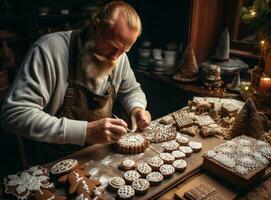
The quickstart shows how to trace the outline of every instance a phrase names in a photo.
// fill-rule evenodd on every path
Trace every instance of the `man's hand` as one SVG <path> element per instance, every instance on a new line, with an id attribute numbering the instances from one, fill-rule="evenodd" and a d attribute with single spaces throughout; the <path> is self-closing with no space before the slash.
<path id="1" fill-rule="evenodd" d="M 127 123 L 121 119 L 105 118 L 99 120 L 91 122 L 88 122 L 87 128 L 86 139 L 86 144 L 93 144 L 97 143 L 108 144 L 117 142 L 123 134 L 127 133 Z"/>
<path id="2" fill-rule="evenodd" d="M 131 111 L 131 118 L 132 128 L 132 132 L 135 132 L 137 129 L 142 131 L 143 130 L 148 126 L 150 125 L 151 120 L 151 116 L 149 112 L 141 108 L 137 107 Z"/>

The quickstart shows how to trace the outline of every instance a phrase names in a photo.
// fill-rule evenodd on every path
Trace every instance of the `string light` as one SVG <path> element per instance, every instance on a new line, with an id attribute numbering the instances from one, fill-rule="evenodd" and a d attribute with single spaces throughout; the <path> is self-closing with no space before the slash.
<path id="1" fill-rule="evenodd" d="M 250 10 L 250 14 L 253 16 L 257 15 L 255 14 L 257 13 L 253 10 Z"/>

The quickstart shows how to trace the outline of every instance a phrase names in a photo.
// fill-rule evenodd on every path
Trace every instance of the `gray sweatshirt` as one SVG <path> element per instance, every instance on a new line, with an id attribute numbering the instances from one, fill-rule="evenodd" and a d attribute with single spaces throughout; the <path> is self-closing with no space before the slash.
<path id="1" fill-rule="evenodd" d="M 28 53 L 2 106 L 1 120 L 2 126 L 6 131 L 17 134 L 24 137 L 42 142 L 65 144 L 69 143 L 82 145 L 85 144 L 87 121 L 81 121 L 64 118 L 58 118 L 54 116 L 61 106 L 68 86 L 68 75 L 69 47 L 71 31 L 59 32 L 46 35 L 42 37 L 36 42 L 32 46 Z M 133 72 L 131 68 L 126 54 L 123 54 L 118 60 L 113 83 L 118 97 L 128 114 L 135 107 L 146 108 L 146 98 L 139 84 L 136 80 Z M 98 94 L 104 94 L 108 86 L 107 76 L 101 83 Z M 81 79 L 86 85 L 90 84 L 84 77 L 76 77 L 80 80 Z"/>

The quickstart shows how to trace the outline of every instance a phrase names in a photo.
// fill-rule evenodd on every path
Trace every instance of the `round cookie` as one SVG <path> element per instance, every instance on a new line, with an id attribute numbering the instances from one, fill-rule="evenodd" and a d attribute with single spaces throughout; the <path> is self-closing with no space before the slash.
<path id="1" fill-rule="evenodd" d="M 153 172 L 149 173 L 146 177 L 147 181 L 148 180 L 150 184 L 150 185 L 154 186 L 158 185 L 162 182 L 163 178 L 163 175 L 159 172 Z"/>
<path id="2" fill-rule="evenodd" d="M 65 159 L 67 160 L 63 160 L 59 162 L 54 165 L 53 166 L 50 171 L 51 173 L 51 174 L 59 176 L 60 175 L 66 174 L 74 170 L 78 165 L 78 164 L 77 160 L 73 159 Z"/>
<path id="3" fill-rule="evenodd" d="M 146 138 L 140 134 L 136 133 L 128 133 L 130 134 L 126 134 L 121 137 L 116 144 L 117 145 L 117 149 L 120 153 L 127 154 L 136 154 L 144 152 L 148 146 L 148 142 Z"/>
<path id="4" fill-rule="evenodd" d="M 189 145 L 192 149 L 194 153 L 201 151 L 202 147 L 202 143 L 198 142 L 195 142 L 191 141 L 190 140 Z"/>
<path id="5" fill-rule="evenodd" d="M 165 147 L 165 152 L 171 152 L 178 149 L 180 145 L 178 145 L 180 144 L 175 141 L 172 142 L 169 142 L 165 144 L 164 149 Z"/>
<path id="6" fill-rule="evenodd" d="M 148 162 L 149 166 L 154 170 L 158 170 L 160 167 L 161 166 L 165 163 L 164 162 L 160 157 L 156 156 L 153 157 L 148 160 Z"/>
<path id="7" fill-rule="evenodd" d="M 178 135 L 176 138 L 176 141 L 182 146 L 187 146 L 189 142 L 189 139 L 186 137 Z"/>
<path id="8" fill-rule="evenodd" d="M 185 153 L 181 152 L 183 151 L 177 150 L 175 152 L 174 150 L 171 154 L 174 156 L 175 160 L 180 159 L 184 159 L 186 157 Z"/>
<path id="9" fill-rule="evenodd" d="M 126 183 L 129 184 L 130 184 L 135 180 L 139 179 L 141 176 L 137 171 L 133 170 L 128 170 L 130 171 L 126 171 L 123 176 Z"/>
<path id="10" fill-rule="evenodd" d="M 193 151 L 191 147 L 187 146 L 180 146 L 179 149 L 181 151 L 184 153 L 185 153 L 186 157 L 188 157 L 192 155 Z"/>
<path id="11" fill-rule="evenodd" d="M 125 185 L 125 182 L 123 178 L 121 177 L 116 176 L 116 177 L 111 178 L 108 183 L 108 188 L 109 190 L 114 192 L 116 191 L 121 187 Z"/>
<path id="12" fill-rule="evenodd" d="M 162 165 L 159 169 L 160 173 L 166 178 L 170 178 L 173 174 L 175 172 L 175 168 L 171 165 L 169 164 L 166 164 Z"/>
<path id="13" fill-rule="evenodd" d="M 117 192 L 117 199 L 122 200 L 129 200 L 133 199 L 135 195 L 135 191 L 134 190 L 131 186 L 127 185 L 123 185 L 125 186 L 120 187 Z"/>
<path id="14" fill-rule="evenodd" d="M 142 177 L 146 177 L 146 175 L 150 173 L 152 170 L 152 168 L 146 163 L 141 163 L 137 165 L 137 170 Z"/>
<path id="15" fill-rule="evenodd" d="M 150 183 L 145 179 L 139 178 L 141 179 L 134 180 L 132 183 L 132 187 L 135 191 L 135 193 L 139 195 L 143 195 L 143 194 L 147 193 L 147 192 L 150 187 Z"/>
<path id="16" fill-rule="evenodd" d="M 173 155 L 169 153 L 160 153 L 159 157 L 163 160 L 165 164 L 172 164 L 175 159 Z"/>
<path id="17" fill-rule="evenodd" d="M 181 159 L 180 160 L 176 160 L 172 163 L 174 164 L 172 164 L 176 171 L 181 172 L 182 172 L 186 169 L 187 165 L 186 161 Z"/>
<path id="18" fill-rule="evenodd" d="M 132 170 L 136 168 L 136 162 L 133 160 L 126 158 L 128 159 L 125 159 L 121 162 L 120 167 L 120 169 L 125 170 L 125 171 Z"/>

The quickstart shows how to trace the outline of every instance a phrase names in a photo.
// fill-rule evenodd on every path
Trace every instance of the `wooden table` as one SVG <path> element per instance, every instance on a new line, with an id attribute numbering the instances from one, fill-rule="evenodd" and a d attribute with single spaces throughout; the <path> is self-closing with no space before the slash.
<path id="1" fill-rule="evenodd" d="M 87 166 L 86 170 L 92 174 L 92 178 L 97 179 L 109 179 L 115 176 L 123 176 L 123 171 L 119 170 L 119 165 L 124 158 L 130 158 L 136 161 L 136 163 L 145 162 L 150 158 L 158 154 L 164 150 L 162 142 L 157 144 L 150 144 L 146 151 L 140 154 L 133 154 L 125 155 L 117 153 L 113 145 L 93 145 L 80 151 L 70 155 L 65 158 L 72 158 L 76 159 L 81 163 L 85 163 Z M 174 187 L 180 183 L 193 176 L 199 172 L 202 161 L 202 156 L 204 152 L 223 142 L 223 140 L 215 137 L 211 138 L 203 139 L 198 135 L 189 139 L 192 141 L 198 141 L 202 142 L 203 146 L 202 151 L 193 154 L 189 157 L 185 159 L 188 165 L 187 169 L 182 173 L 174 173 L 173 177 L 169 179 L 164 179 L 161 185 L 153 187 L 149 189 L 148 193 L 143 196 L 138 196 L 134 199 L 147 200 L 152 199 L 156 199 L 164 193 Z M 105 199 L 109 200 L 115 198 L 115 194 L 105 191 Z M 55 162 L 45 165 L 49 168 Z"/>

